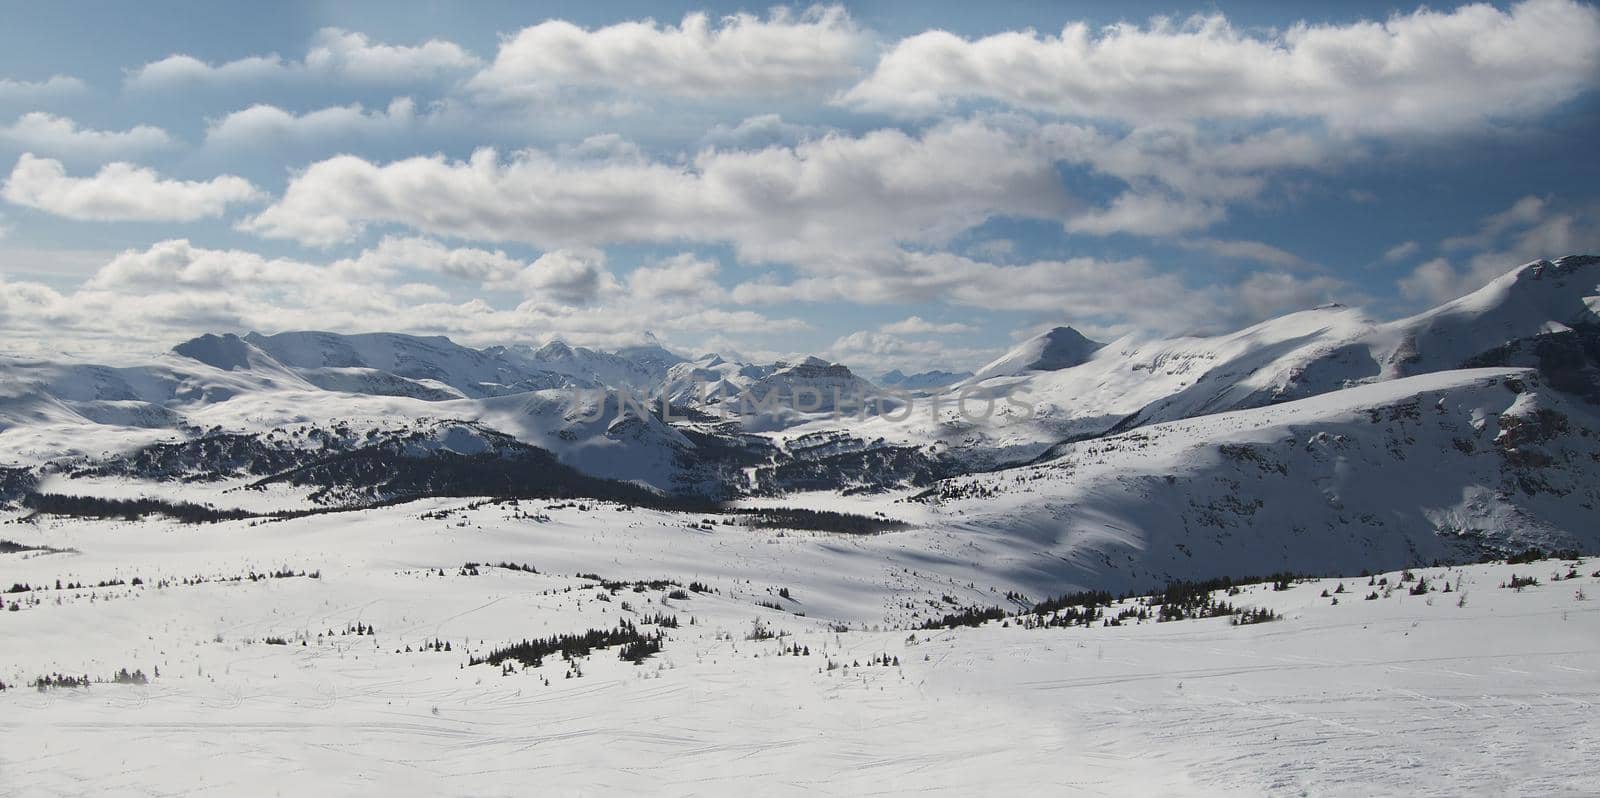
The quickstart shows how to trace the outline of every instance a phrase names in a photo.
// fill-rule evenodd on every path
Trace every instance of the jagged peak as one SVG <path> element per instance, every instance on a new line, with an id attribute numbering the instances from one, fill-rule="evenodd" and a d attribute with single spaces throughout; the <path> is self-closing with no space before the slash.
<path id="1" fill-rule="evenodd" d="M 534 356 L 540 358 L 560 358 L 572 356 L 574 352 L 570 346 L 560 339 L 553 339 L 534 351 Z"/>

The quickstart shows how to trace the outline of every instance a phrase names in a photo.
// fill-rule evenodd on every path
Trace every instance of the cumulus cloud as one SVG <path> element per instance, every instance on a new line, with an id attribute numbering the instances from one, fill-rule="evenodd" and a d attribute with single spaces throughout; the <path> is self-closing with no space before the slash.
<path id="1" fill-rule="evenodd" d="M 994 217 L 1055 220 L 1073 234 L 1171 236 L 1202 230 L 1226 218 L 1230 205 L 1259 199 L 1276 171 L 1327 168 L 1355 155 L 1338 153 L 1302 134 L 1275 128 L 1229 139 L 1187 125 L 1144 128 L 1117 134 L 1074 123 L 1041 123 L 1014 115 L 988 115 L 939 123 L 914 135 L 891 127 L 854 135 L 829 133 L 752 150 L 709 148 L 686 160 L 650 160 L 631 142 L 614 134 L 598 134 L 554 154 L 528 149 L 505 157 L 485 149 L 461 163 L 436 155 L 380 164 L 352 155 L 316 162 L 294 178 L 281 200 L 248 223 L 248 230 L 322 246 L 355 239 L 368 224 L 402 224 L 435 235 L 530 243 L 546 248 L 629 242 L 731 242 L 745 259 L 836 262 L 903 243 L 939 244 Z M 1105 206 L 1086 206 L 1071 196 L 1071 182 L 1058 167 L 1065 162 L 1127 185 Z"/>
<path id="2" fill-rule="evenodd" d="M 1525 196 L 1505 210 L 1485 217 L 1474 231 L 1442 240 L 1440 249 L 1451 254 L 1426 261 L 1397 282 L 1401 295 L 1415 303 L 1438 304 L 1474 291 L 1519 265 L 1541 258 L 1552 259 L 1572 254 L 1592 254 L 1600 251 L 1600 208 L 1593 206 L 1565 207 L 1554 197 Z"/>
<path id="3" fill-rule="evenodd" d="M 137 125 L 125 131 L 105 131 L 81 128 L 71 119 L 42 112 L 29 112 L 8 127 L 0 127 L 0 141 L 25 150 L 64 157 L 81 157 L 98 161 L 132 157 L 173 146 L 174 142 L 165 130 L 155 126 Z"/>
<path id="4" fill-rule="evenodd" d="M 366 35 L 328 27 L 318 32 L 303 61 L 286 60 L 276 54 L 248 57 L 213 65 L 187 54 L 174 54 L 130 71 L 126 79 L 127 87 L 138 90 L 163 90 L 200 87 L 221 87 L 287 81 L 335 80 L 366 84 L 399 85 L 454 77 L 481 66 L 481 61 L 455 43 L 434 39 L 415 46 L 398 46 L 372 42 Z"/>
<path id="5" fill-rule="evenodd" d="M 1592 87 L 1600 56 L 1589 44 L 1600 38 L 1600 10 L 1573 0 L 1526 0 L 1503 11 L 1487 4 L 1467 5 L 1446 13 L 1425 8 L 1383 20 L 1330 25 L 1299 23 L 1277 33 L 1239 29 L 1219 13 L 1176 21 L 1160 17 L 1143 26 L 1121 23 L 1097 31 L 1082 23 L 1069 24 L 1058 36 L 1012 31 L 972 40 L 935 30 L 901 40 L 879 61 L 873 74 L 843 95 L 842 102 L 858 108 L 918 115 L 949 111 L 963 101 L 989 101 L 1042 112 L 1141 123 L 1179 120 L 1290 117 L 1317 119 L 1334 129 L 1377 133 L 1463 127 L 1553 107 Z"/>
<path id="6" fill-rule="evenodd" d="M 56 75 L 41 81 L 24 81 L 0 77 L 0 102 L 37 102 L 82 93 L 87 88 L 82 80 L 71 76 Z"/>
<path id="7" fill-rule="evenodd" d="M 900 321 L 884 324 L 879 328 L 879 332 L 894 335 L 908 335 L 927 334 L 940 335 L 959 334 L 972 332 L 976 329 L 970 325 L 957 322 L 939 323 L 925 320 L 919 316 L 914 315 Z"/>
<path id="8" fill-rule="evenodd" d="M 930 341 L 910 341 L 895 335 L 869 331 L 860 331 L 838 338 L 829 349 L 847 358 L 864 354 L 883 356 L 905 355 L 912 354 L 925 357 L 937 354 L 941 351 L 942 347 L 939 343 Z"/>
<path id="9" fill-rule="evenodd" d="M 1129 233 L 1148 236 L 1164 236 L 1204 229 L 1224 218 L 1225 212 L 1222 207 L 1190 199 L 1134 192 L 1125 192 L 1114 199 L 1109 207 L 1094 210 L 1067 220 L 1066 227 L 1068 231 L 1098 235 L 1107 235 L 1115 233 Z"/>
<path id="10" fill-rule="evenodd" d="M 352 139 L 365 141 L 404 134 L 417 122 L 416 105 L 410 98 L 397 98 L 384 110 L 367 111 L 359 104 L 330 107 L 298 115 L 269 104 L 258 104 L 209 122 L 206 135 L 206 145 L 229 148 L 249 148 L 280 145 L 284 143 L 303 144 Z"/>
<path id="11" fill-rule="evenodd" d="M 783 145 L 792 145 L 808 139 L 819 137 L 827 132 L 825 128 L 787 122 L 777 113 L 749 117 L 733 125 L 718 123 L 712 126 L 702 137 L 701 141 L 705 146 L 723 149 L 755 149 Z"/>
<path id="12" fill-rule="evenodd" d="M 455 74 L 481 66 L 481 60 L 453 42 L 431 39 L 417 46 L 399 46 L 373 42 L 364 34 L 326 27 L 319 32 L 304 61 L 305 67 L 315 74 L 333 75 L 361 82 L 422 81 Z"/>
<path id="13" fill-rule="evenodd" d="M 700 258 L 690 253 L 683 253 L 658 263 L 639 267 L 628 275 L 628 287 L 634 295 L 643 298 L 694 298 L 715 301 L 724 295 L 716 280 L 719 265 L 714 261 Z"/>
<path id="14" fill-rule="evenodd" d="M 485 250 L 455 249 L 421 239 L 390 239 L 371 250 L 327 263 L 264 256 L 243 250 L 207 248 L 179 239 L 117 253 L 76 290 L 64 293 L 38 283 L 0 278 L 0 339 L 9 350 L 40 349 L 58 353 L 63 346 L 93 348 L 102 356 L 126 357 L 131 351 L 158 352 L 198 332 L 325 329 L 443 334 L 472 345 L 525 342 L 534 344 L 553 336 L 584 345 L 611 346 L 637 343 L 642 329 L 698 338 L 713 330 L 755 337 L 792 335 L 810 328 L 804 321 L 674 299 L 632 297 L 610 276 L 599 253 L 553 251 L 527 265 Z M 530 292 L 526 300 L 510 309 L 485 300 L 501 293 L 491 282 L 508 276 Z M 460 302 L 438 284 L 409 278 L 450 272 L 470 281 L 459 289 Z M 581 304 L 596 294 L 607 298 L 603 304 Z"/>
<path id="15" fill-rule="evenodd" d="M 535 301 L 552 300 L 556 303 L 567 305 L 585 305 L 594 303 L 603 293 L 616 289 L 615 279 L 605 267 L 605 256 L 597 251 L 555 250 L 541 256 L 511 280 Z"/>
<path id="16" fill-rule="evenodd" d="M 296 68 L 277 55 L 252 56 L 216 65 L 212 65 L 186 54 L 174 54 L 157 61 L 149 63 L 129 73 L 126 82 L 130 88 L 148 90 L 201 86 L 217 86 L 253 83 L 285 77 L 293 73 Z"/>
<path id="17" fill-rule="evenodd" d="M 435 240 L 416 237 L 386 236 L 374 247 L 352 258 L 337 262 L 352 272 L 378 278 L 390 277 L 402 271 L 421 271 L 500 287 L 509 283 L 528 265 L 502 251 L 468 247 L 449 247 Z"/>
<path id="18" fill-rule="evenodd" d="M 222 215 L 230 204 L 258 201 L 264 197 L 251 183 L 237 176 L 225 175 L 202 181 L 166 180 L 153 170 L 122 162 L 108 164 L 92 177 L 70 177 L 60 161 L 24 153 L 0 192 L 7 201 L 65 217 L 84 220 L 185 222 Z"/>
<path id="19" fill-rule="evenodd" d="M 1260 319 L 1287 312 L 1302 310 L 1336 301 L 1351 290 L 1342 281 L 1326 276 L 1304 278 L 1289 274 L 1277 272 L 1254 274 L 1239 285 L 1236 295 L 1249 317 Z"/>
<path id="20" fill-rule="evenodd" d="M 1398 283 L 1402 295 L 1409 299 L 1435 304 L 1447 301 L 1469 290 L 1465 288 L 1468 278 L 1461 274 L 1444 258 L 1435 258 L 1420 265 Z"/>
<path id="21" fill-rule="evenodd" d="M 708 151 L 683 164 L 639 161 L 571 161 L 529 149 L 504 160 L 493 150 L 480 150 L 464 163 L 433 155 L 378 165 L 352 155 L 317 162 L 293 178 L 280 200 L 243 225 L 263 235 L 323 246 L 351 240 L 370 224 L 401 224 L 429 234 L 492 241 L 520 241 L 547 249 L 627 242 L 728 242 L 745 258 L 821 264 L 872 251 L 890 252 L 898 242 L 938 243 L 997 215 L 1060 219 L 1072 205 L 1053 165 L 1058 157 L 1053 145 L 1036 127 L 1005 128 L 971 120 L 940 125 L 916 137 L 897 130 L 877 130 L 858 137 L 831 136 L 797 145 L 753 151 Z"/>
<path id="22" fill-rule="evenodd" d="M 143 251 L 130 250 L 120 253 L 83 285 L 89 290 L 112 290 L 132 293 L 154 290 L 166 290 L 174 285 L 222 290 L 262 285 L 294 285 L 321 278 L 320 270 L 305 263 L 284 259 L 270 259 L 251 253 L 233 250 L 211 250 L 195 247 L 186 238 L 160 242 Z"/>
<path id="23" fill-rule="evenodd" d="M 484 95 L 503 98 L 543 98 L 567 87 L 644 92 L 670 96 L 713 97 L 802 94 L 855 78 L 871 48 L 870 38 L 854 24 L 842 7 L 816 7 L 798 14 L 778 7 L 766 19 L 740 13 L 714 21 L 703 13 L 688 14 L 678 26 L 660 24 L 652 20 L 630 21 L 591 30 L 555 19 L 522 30 L 502 43 L 493 64 L 472 78 L 467 86 Z"/>

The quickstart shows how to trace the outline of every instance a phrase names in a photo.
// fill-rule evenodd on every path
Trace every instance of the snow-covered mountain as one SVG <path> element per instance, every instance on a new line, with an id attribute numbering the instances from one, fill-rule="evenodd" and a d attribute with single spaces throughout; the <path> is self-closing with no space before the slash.
<path id="1" fill-rule="evenodd" d="M 769 376 L 779 367 L 775 365 L 762 365 L 728 360 L 713 352 L 687 362 L 678 363 L 669 368 L 662 382 L 661 393 L 674 405 L 698 405 L 708 402 L 718 402 L 739 396 L 753 384 Z"/>
<path id="2" fill-rule="evenodd" d="M 1280 538 L 1298 528 L 1316 530 L 1331 547 L 1438 557 L 1518 544 L 1511 530 L 1555 543 L 1575 533 L 1595 491 L 1593 403 L 1600 398 L 1600 258 L 1571 257 L 1522 265 L 1470 295 L 1410 318 L 1381 323 L 1352 308 L 1329 306 L 1293 313 L 1224 335 L 1154 339 L 1130 336 L 1101 345 L 1064 326 L 1036 336 L 962 381 L 903 400 L 860 405 L 883 391 L 844 365 L 812 357 L 795 363 L 751 364 L 708 355 L 690 361 L 654 344 L 606 353 L 563 344 L 475 349 L 438 337 L 314 332 L 200 336 L 145 366 L 123 368 L 0 359 L 0 464 L 27 473 L 242 484 L 304 484 L 324 499 L 345 503 L 467 491 L 516 492 L 503 475 L 571 468 L 561 484 L 615 494 L 589 479 L 638 485 L 659 495 L 722 499 L 819 491 L 839 493 L 928 492 L 976 532 L 1053 547 L 1089 581 L 1125 578 L 1090 561 L 1121 545 L 1140 574 L 1202 572 L 1236 561 L 1235 547 L 1279 545 L 1300 568 L 1309 556 Z M 434 441 L 402 448 L 440 462 L 384 479 L 340 463 L 381 461 L 400 441 Z M 890 374 L 899 387 L 961 376 Z M 1443 529 L 1479 530 L 1482 534 L 1441 543 Z M 495 441 L 466 453 L 445 440 Z M 1228 520 L 1214 540 L 1200 518 Z M 1256 457 L 1270 457 L 1273 468 L 1255 475 Z M 1244 475 L 1271 483 L 1252 494 Z M 1372 415 L 1400 420 L 1363 427 Z M 1160 474 L 1147 486 L 1135 474 Z"/>
<path id="3" fill-rule="evenodd" d="M 1401 377 L 1472 366 L 1520 366 L 1540 369 L 1557 389 L 1600 398 L 1600 257 L 1576 256 L 1521 265 L 1476 292 L 1414 317 L 1379 323 L 1358 309 L 1331 305 L 1281 316 L 1229 334 L 1156 339 L 1132 335 L 1100 346 L 1067 328 L 1057 328 L 1022 344 L 903 420 L 874 419 L 846 425 L 818 422 L 795 430 L 796 434 L 843 433 L 909 447 L 934 447 L 970 468 L 988 468 L 1046 457 L 1057 444 L 1177 419 L 1275 404 Z M 1001 399 L 1008 396 L 1030 408 L 1026 413 Z"/>
<path id="4" fill-rule="evenodd" d="M 582 347 L 574 347 L 558 340 L 537 348 L 520 345 L 509 347 L 490 347 L 484 353 L 505 356 L 529 370 L 564 375 L 582 384 L 605 386 L 649 394 L 660 385 L 670 370 L 686 359 L 656 344 L 652 336 L 650 344 L 624 348 L 610 353 Z"/>
<path id="5" fill-rule="evenodd" d="M 881 386 L 916 392 L 945 388 L 959 383 L 973 376 L 972 372 L 954 372 L 934 370 L 907 375 L 897 369 L 882 374 L 875 382 Z"/>
<path id="6" fill-rule="evenodd" d="M 1600 500 L 1600 418 L 1593 405 L 1550 388 L 1535 371 L 1474 369 L 1446 371 L 1355 387 L 1293 402 L 1148 425 L 1128 432 L 1067 444 L 1039 465 L 943 480 L 921 496 L 961 524 L 995 567 L 1039 569 L 1038 552 L 1055 554 L 1059 563 L 1038 576 L 1043 583 L 1118 588 L 1221 573 L 1323 572 L 1473 559 L 1486 551 L 1520 551 L 1528 548 L 1600 550 L 1600 530 L 1591 523 Z"/>
<path id="7" fill-rule="evenodd" d="M 973 379 L 980 381 L 994 377 L 1017 376 L 1036 371 L 1055 371 L 1084 364 L 1104 345 L 1089 339 L 1070 326 L 1054 328 L 1031 338 L 1002 356 L 981 368 Z"/>

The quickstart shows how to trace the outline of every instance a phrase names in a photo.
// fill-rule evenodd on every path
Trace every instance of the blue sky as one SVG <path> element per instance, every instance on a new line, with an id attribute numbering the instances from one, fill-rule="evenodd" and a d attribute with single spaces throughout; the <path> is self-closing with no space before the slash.
<path id="1" fill-rule="evenodd" d="M 1215 3 L 870 3 L 808 7 L 646 3 L 61 4 L 10 5 L 0 57 L 0 352 L 73 351 L 110 360 L 139 358 L 201 331 L 319 329 L 445 334 L 472 345 L 564 339 L 609 348 L 652 334 L 685 354 L 718 350 L 760 360 L 816 352 L 866 370 L 975 367 L 1033 331 L 1069 323 L 1096 337 L 1217 332 L 1332 300 L 1365 306 L 1376 317 L 1404 315 L 1457 295 L 1526 260 L 1600 249 L 1599 11 L 1569 0 L 1486 5 Z"/>

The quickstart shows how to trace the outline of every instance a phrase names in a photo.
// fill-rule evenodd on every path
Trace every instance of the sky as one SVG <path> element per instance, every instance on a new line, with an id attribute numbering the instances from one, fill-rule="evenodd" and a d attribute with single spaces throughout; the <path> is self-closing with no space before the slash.
<path id="1" fill-rule="evenodd" d="M 1377 3 L 885 3 L 777 7 L 649 2 L 434 3 L 4 3 L 0 45 L 0 353 L 136 362 L 202 332 L 317 330 L 445 335 L 466 345 L 565 342 L 608 348 L 655 340 L 685 355 L 713 352 L 759 362 L 815 354 L 865 371 L 972 370 L 1033 333 L 1066 323 L 1097 339 L 1217 333 L 1332 301 L 1364 307 L 1375 319 L 1403 316 L 1456 297 L 1531 259 L 1600 251 L 1600 8 L 1570 0 L 1424 6 Z"/>

